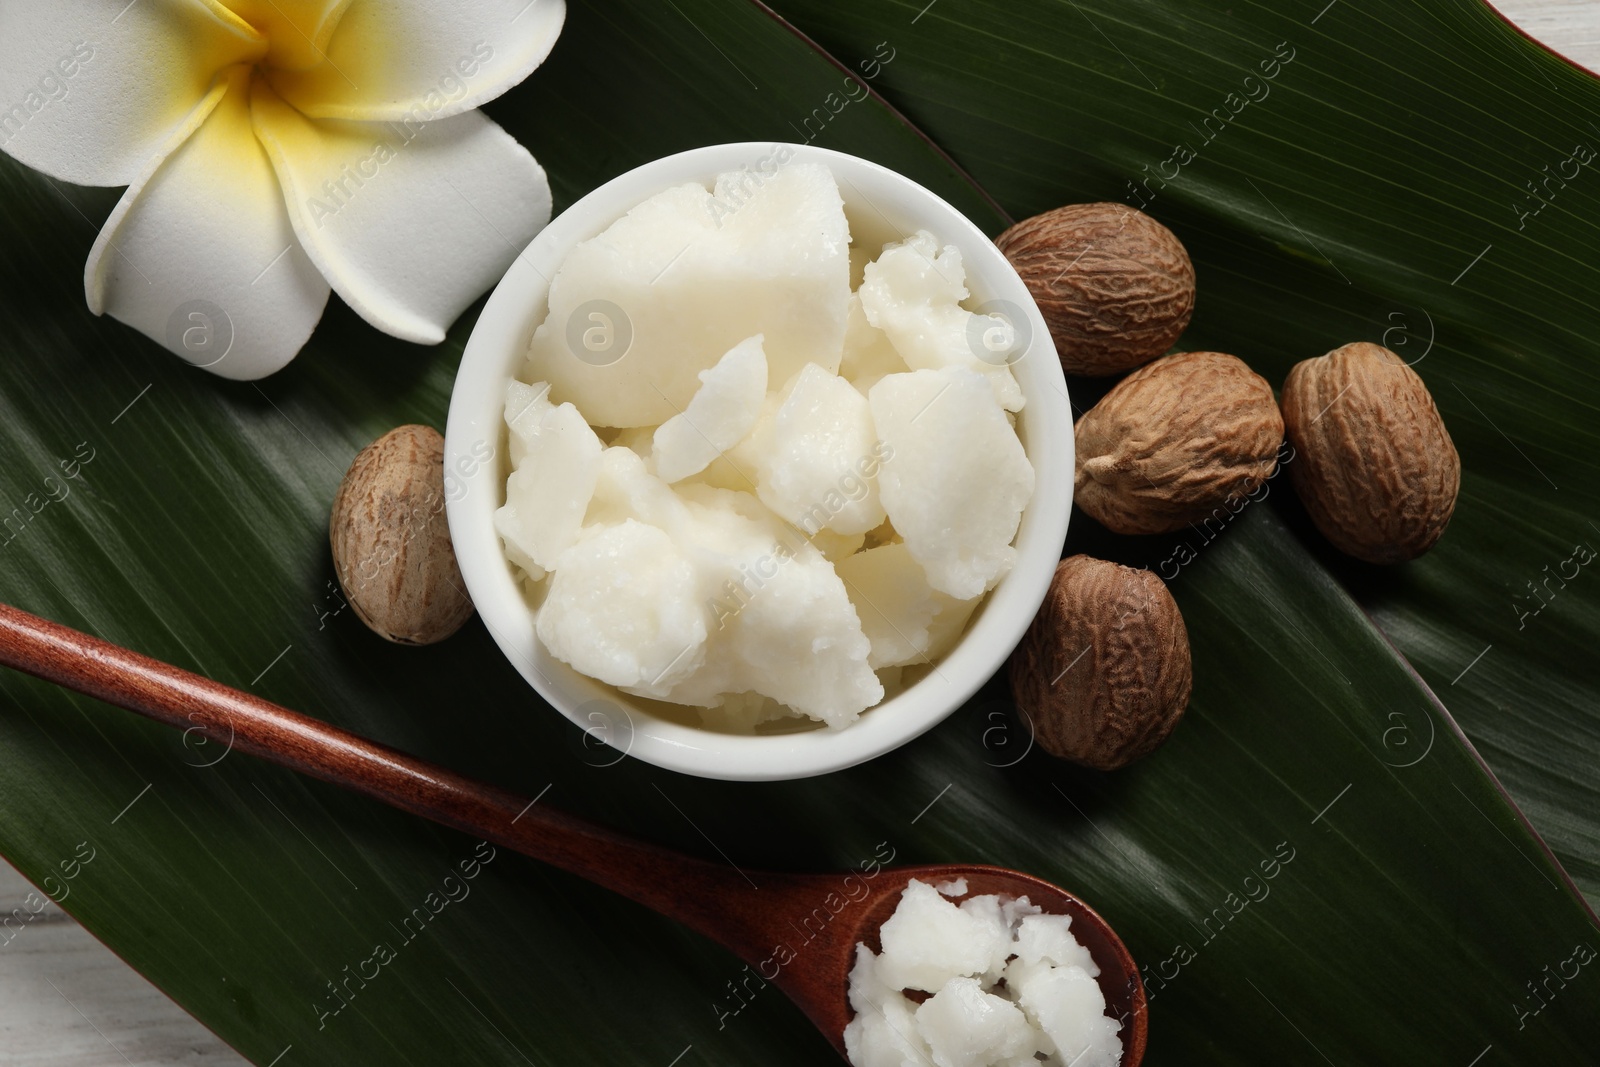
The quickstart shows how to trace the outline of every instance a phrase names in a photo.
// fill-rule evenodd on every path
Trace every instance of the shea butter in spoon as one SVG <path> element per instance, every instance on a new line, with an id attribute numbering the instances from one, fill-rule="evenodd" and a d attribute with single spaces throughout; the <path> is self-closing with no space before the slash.
<path id="1" fill-rule="evenodd" d="M 877 932 L 881 952 L 859 943 L 849 982 L 849 1000 L 855 1015 L 843 1033 L 848 1057 L 855 1067 L 892 1067 L 932 1063 L 945 1067 L 1017 1067 L 1026 1063 L 1049 1067 L 1118 1067 L 1122 1057 L 1121 1020 L 1109 1016 L 1098 964 L 1072 931 L 1072 915 L 1047 913 L 1024 897 L 969 893 L 966 878 L 935 884 L 910 879 L 894 912 Z"/>

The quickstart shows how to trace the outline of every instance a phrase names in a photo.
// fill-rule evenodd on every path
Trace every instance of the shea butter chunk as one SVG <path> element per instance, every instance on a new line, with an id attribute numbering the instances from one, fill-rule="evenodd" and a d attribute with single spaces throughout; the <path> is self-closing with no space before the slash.
<path id="1" fill-rule="evenodd" d="M 643 459 L 628 447 L 614 446 L 604 450 L 599 459 L 595 486 L 585 517 L 586 525 L 603 525 L 616 524 L 630 518 L 673 532 L 680 530 L 688 519 L 683 502 L 670 487 L 649 472 Z"/>
<path id="2" fill-rule="evenodd" d="M 960 252 L 953 244 L 940 247 L 934 235 L 921 230 L 906 241 L 886 246 L 879 258 L 865 268 L 865 277 L 858 294 L 868 323 L 884 332 L 906 364 L 913 370 L 960 366 L 986 376 L 1000 405 L 1011 412 L 1022 409 L 1023 395 L 1006 361 L 1006 344 L 996 353 L 986 346 L 995 336 L 1014 338 L 1014 328 L 1004 317 L 974 314 L 959 305 L 968 295 Z"/>
<path id="3" fill-rule="evenodd" d="M 695 570 L 664 530 L 629 519 L 617 525 L 599 528 L 565 551 L 556 562 L 550 588 L 537 620 L 537 635 L 553 655 L 580 672 L 610 684 L 644 693 L 663 692 L 694 671 L 703 659 L 707 630 L 698 601 Z"/>
<path id="4" fill-rule="evenodd" d="M 767 513 L 750 495 L 704 486 L 687 486 L 684 490 L 689 519 L 681 531 L 682 549 L 698 570 L 699 603 L 704 605 L 709 647 L 702 667 L 663 697 L 674 702 L 706 707 L 724 703 L 728 695 L 759 693 L 836 728 L 847 725 L 883 698 L 882 686 L 867 663 L 871 648 L 841 580 L 819 551 Z"/>
<path id="5" fill-rule="evenodd" d="M 742 170 L 719 176 L 714 191 L 693 183 L 671 188 L 641 203 L 599 235 L 573 248 L 551 281 L 547 316 L 532 338 L 526 378 L 551 382 L 553 400 L 574 402 L 594 426 L 658 426 L 686 408 L 699 385 L 697 375 L 746 338 L 763 333 L 773 381 L 785 382 L 810 360 L 838 369 L 850 292 L 849 233 L 837 185 L 825 166 L 796 162 L 767 175 Z"/>
<path id="6" fill-rule="evenodd" d="M 849 1061 L 857 1067 L 901 1067 L 908 1063 L 925 1065 L 931 1062 L 929 1049 L 916 1024 L 915 1014 L 917 1006 L 898 989 L 886 984 L 879 973 L 879 958 L 863 944 L 858 944 L 856 958 L 849 976 L 848 997 L 855 1016 L 845 1029 L 844 1038 Z"/>
<path id="7" fill-rule="evenodd" d="M 842 534 L 863 534 L 881 524 L 886 516 L 879 498 L 877 476 L 883 463 L 866 398 L 843 379 L 815 364 L 807 364 L 791 384 L 772 418 L 757 426 L 747 447 L 755 454 L 760 499 L 775 513 L 808 534 L 827 528 Z"/>
<path id="8" fill-rule="evenodd" d="M 509 557 L 535 579 L 554 567 L 556 558 L 575 542 L 596 484 L 601 453 L 601 442 L 571 403 L 554 406 L 530 398 L 512 396 L 507 407 L 515 467 L 507 482 L 507 502 L 495 514 L 495 527 L 505 543 Z M 518 399 L 529 400 L 519 409 L 514 406 Z"/>
<path id="9" fill-rule="evenodd" d="M 716 365 L 698 375 L 701 385 L 685 409 L 665 422 L 655 431 L 651 452 L 656 473 L 664 482 L 673 483 L 703 471 L 712 461 L 742 440 L 755 424 L 767 393 L 768 371 L 762 336 L 756 335 L 741 342 L 728 351 Z"/>
<path id="10" fill-rule="evenodd" d="M 910 553 L 921 564 L 932 587 L 962 601 L 977 597 L 993 586 L 1012 567 L 1017 554 L 1011 544 L 1034 486 L 1034 472 L 1012 427 L 983 377 L 963 367 L 889 375 L 873 386 L 869 398 L 873 423 L 894 458 L 883 464 L 878 479 L 882 503 Z"/>
<path id="11" fill-rule="evenodd" d="M 913 558 L 904 544 L 890 544 L 858 553 L 836 563 L 836 571 L 845 584 L 872 647 L 869 663 L 874 669 L 922 661 L 929 646 L 929 627 L 939 610 L 938 593 L 930 587 L 920 564 Z"/>
<path id="12" fill-rule="evenodd" d="M 1122 1050 L 1118 1021 L 1106 1016 L 1104 994 L 1095 979 L 1079 967 L 1029 966 L 1017 959 L 1006 971 L 1007 986 L 1031 1023 L 1042 1031 L 1041 1051 L 1053 1057 L 1052 1062 L 1088 1067 L 1115 1067 L 1120 1063 Z"/>
<path id="13" fill-rule="evenodd" d="M 957 977 L 949 981 L 932 997 L 916 1010 L 915 1022 L 929 1046 L 933 1061 L 939 1067 L 986 1067 L 993 1064 L 1009 1065 L 1032 1062 L 1036 1046 L 1036 1032 L 1022 1011 L 1005 999 L 985 991 L 979 981 L 970 977 Z"/>
<path id="14" fill-rule="evenodd" d="M 1016 954 L 1027 963 L 1045 963 L 1056 966 L 1077 966 L 1093 978 L 1101 973 L 1089 953 L 1070 932 L 1071 916 L 1037 914 L 1021 918 L 1016 935 Z"/>
<path id="15" fill-rule="evenodd" d="M 929 885 L 915 880 L 909 883 L 894 914 L 879 929 L 883 951 L 878 961 L 878 977 L 891 988 L 937 992 L 952 978 L 986 973 L 1009 942 L 1009 931 L 990 921 L 988 916 L 958 907 Z"/>

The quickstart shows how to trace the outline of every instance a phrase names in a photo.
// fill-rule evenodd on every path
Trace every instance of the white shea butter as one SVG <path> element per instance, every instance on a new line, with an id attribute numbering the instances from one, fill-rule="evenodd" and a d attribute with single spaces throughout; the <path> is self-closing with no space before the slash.
<path id="1" fill-rule="evenodd" d="M 566 550 L 556 562 L 549 592 L 538 616 L 537 634 L 553 654 L 583 673 L 613 685 L 647 691 L 668 688 L 694 671 L 705 657 L 706 627 L 694 598 L 696 570 L 661 529 L 629 519 L 617 525 L 604 527 Z"/>
<path id="2" fill-rule="evenodd" d="M 1008 900 L 992 895 L 966 897 L 959 905 L 946 897 L 966 895 L 964 880 L 936 888 L 912 879 L 893 915 L 880 929 L 881 954 L 860 943 L 849 979 L 848 998 L 855 1015 L 843 1034 L 850 1063 L 864 1067 L 1117 1067 L 1122 1055 L 1119 1021 L 1106 1015 L 1106 1000 L 1096 980 L 1099 972 L 1088 951 L 1071 935 L 1071 917 L 1043 914 L 1026 899 Z M 918 1003 L 906 991 L 932 995 Z"/>
<path id="3" fill-rule="evenodd" d="M 897 458 L 880 475 L 880 497 L 890 520 L 934 588 L 962 601 L 986 593 L 1010 568 L 1017 556 L 1011 544 L 1034 486 L 1034 472 L 1011 425 L 983 377 L 967 368 L 954 366 L 886 376 L 873 386 L 868 397 L 877 433 Z"/>
<path id="4" fill-rule="evenodd" d="M 551 282 L 548 315 L 535 332 L 530 351 L 529 379 L 549 382 L 553 401 L 574 403 L 595 426 L 657 426 L 683 410 L 699 386 L 697 376 L 745 338 L 763 334 L 773 382 L 781 385 L 810 361 L 836 372 L 841 356 L 850 285 L 849 232 L 839 192 L 830 172 L 819 164 L 789 163 L 743 197 L 739 185 L 750 177 L 738 172 L 720 177 L 715 192 L 691 182 L 648 199 L 599 235 L 574 247 Z"/>
<path id="5" fill-rule="evenodd" d="M 983 597 L 1006 573 L 1034 476 L 1012 424 L 1023 399 L 1008 368 L 989 366 L 968 347 L 973 326 L 994 326 L 961 305 L 968 297 L 960 254 L 925 232 L 879 250 L 853 248 L 839 190 L 826 167 L 792 162 L 769 174 L 723 174 L 712 190 L 692 183 L 663 191 L 572 251 L 551 281 L 547 315 L 505 400 L 511 472 L 496 523 L 507 558 L 526 582 L 539 640 L 553 657 L 628 694 L 698 708 L 707 727 L 737 733 L 795 716 L 843 729 L 954 646 Z M 958 972 L 910 953 L 887 964 L 902 989 L 910 967 L 933 998 L 920 1008 L 933 1032 L 987 1002 L 981 989 L 942 989 Z M 953 910 L 979 980 L 998 981 L 1015 918 L 983 903 Z M 986 1017 L 984 1048 L 1010 1049 L 1023 1009 L 1008 1005 Z M 1032 931 L 1023 960 L 1041 967 L 1066 951 Z M 863 1037 L 888 1056 L 900 1047 L 892 1033 Z M 852 255 L 863 284 L 851 292 Z M 955 1057 L 964 1044 L 931 1044 Z"/>
<path id="6" fill-rule="evenodd" d="M 809 362 L 782 393 L 776 412 L 757 426 L 752 443 L 760 499 L 778 515 L 811 536 L 824 528 L 842 534 L 863 534 L 881 524 L 885 517 L 875 481 L 862 477 L 858 467 L 875 456 L 875 433 L 867 401 L 848 381 Z"/>
<path id="7" fill-rule="evenodd" d="M 717 364 L 698 375 L 701 385 L 683 412 L 673 416 L 655 430 L 652 440 L 651 455 L 656 473 L 664 482 L 673 483 L 700 472 L 719 456 L 739 443 L 751 430 L 761 412 L 767 393 L 768 367 L 761 334 L 739 342 Z"/>
<path id="8" fill-rule="evenodd" d="M 507 503 L 495 514 L 495 525 L 511 558 L 531 576 L 553 568 L 557 557 L 577 539 L 596 481 L 602 444 L 572 404 L 552 405 L 524 386 L 508 397 L 507 414 L 516 466 L 507 483 Z"/>
<path id="9" fill-rule="evenodd" d="M 999 362 L 983 341 L 992 330 L 1011 338 L 1013 328 L 1002 316 L 976 315 L 960 305 L 968 296 L 960 252 L 954 245 L 940 247 L 936 238 L 926 231 L 919 231 L 904 242 L 887 246 L 876 261 L 867 265 L 858 296 L 867 322 L 882 332 L 910 370 L 962 367 L 982 375 L 991 385 L 997 402 L 1007 411 L 1019 411 L 1024 404 L 1020 388 L 1003 357 Z M 851 332 L 852 339 L 859 337 L 859 326 Z"/>

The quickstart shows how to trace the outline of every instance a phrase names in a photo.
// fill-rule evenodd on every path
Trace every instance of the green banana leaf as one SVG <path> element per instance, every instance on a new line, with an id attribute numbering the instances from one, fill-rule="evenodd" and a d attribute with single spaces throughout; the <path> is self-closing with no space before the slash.
<path id="1" fill-rule="evenodd" d="M 1463 460 L 1461 501 L 1446 538 L 1428 557 L 1402 568 L 1370 568 L 1327 553 L 1314 533 L 1304 537 L 1443 699 L 1592 902 L 1600 895 L 1600 579 L 1568 562 L 1579 544 L 1600 550 L 1600 363 L 1596 359 L 1600 327 L 1600 172 L 1572 158 L 1579 146 L 1600 163 L 1600 95 L 1597 79 L 1527 40 L 1479 0 L 1235 2 L 1231 0 L 1077 0 L 1047 4 L 976 0 L 919 3 L 838 5 L 825 0 L 779 0 L 779 9 L 840 55 L 892 37 L 902 56 L 884 69 L 878 85 L 1018 219 L 1067 201 L 1107 199 L 1142 204 L 1179 234 L 1196 262 L 1199 299 L 1183 348 L 1213 347 L 1239 355 L 1277 386 L 1292 364 L 1356 339 L 1386 344 L 1405 356 L 1429 384 Z M 1178 144 L 1197 154 L 1179 167 Z"/>
<path id="2" fill-rule="evenodd" d="M 1114 924 L 1147 971 L 1153 1063 L 1586 1062 L 1600 1013 L 1593 916 L 1422 681 L 1432 682 L 1475 730 L 1467 679 L 1501 679 L 1482 701 L 1511 701 L 1555 730 L 1502 723 L 1508 751 L 1477 737 L 1514 785 L 1545 783 L 1542 828 L 1578 861 L 1595 830 L 1593 751 L 1592 615 L 1578 583 L 1537 618 L 1536 644 L 1496 646 L 1453 688 L 1450 667 L 1533 544 L 1565 542 L 1552 499 L 1580 514 L 1596 483 L 1575 447 L 1594 382 L 1581 367 L 1587 193 L 1576 180 L 1536 221 L 1553 257 L 1487 257 L 1449 291 L 1405 272 L 1476 243 L 1443 204 L 1515 189 L 1511 149 L 1494 141 L 1497 109 L 1533 100 L 1506 130 L 1558 124 L 1597 92 L 1469 8 L 1436 1 L 1397 9 L 1417 24 L 1394 36 L 1346 3 L 1300 34 L 1327 53 L 1297 53 L 1261 109 L 1298 100 L 1272 136 L 1251 132 L 1248 114 L 1153 212 L 1174 226 L 1195 254 L 1204 288 L 1191 342 L 1239 352 L 1269 375 L 1381 321 L 1387 292 L 1442 324 L 1422 370 L 1439 396 L 1468 468 L 1462 502 L 1447 540 L 1423 564 L 1367 575 L 1327 557 L 1282 488 L 1199 549 L 1172 585 L 1193 636 L 1197 678 L 1191 711 L 1166 748 L 1119 775 L 1080 771 L 1033 750 L 999 678 L 938 730 L 870 766 L 802 783 L 736 784 L 690 779 L 596 753 L 523 684 L 476 622 L 442 646 L 412 650 L 379 642 L 334 597 L 324 525 L 336 483 L 359 446 L 402 421 L 440 424 L 472 311 L 432 350 L 382 337 L 336 305 L 292 368 L 256 386 L 210 379 L 82 304 L 81 264 L 115 193 L 67 188 L 0 158 L 1 504 L 19 506 L 76 457 L 80 475 L 0 550 L 0 595 L 8 601 L 513 789 L 652 840 L 756 870 L 840 868 L 892 852 L 897 862 L 960 860 L 1016 865 L 1083 894 Z M 259 1064 L 825 1063 L 834 1053 L 774 989 L 733 1000 L 743 969 L 730 955 L 663 919 L 546 867 L 8 672 L 0 677 L 0 850 L 95 933 L 243 1053 Z M 786 4 L 860 78 L 881 89 L 1017 215 L 1061 201 L 1115 196 L 1189 98 L 1208 104 L 1282 34 L 1279 15 L 1252 5 L 1230 16 L 1190 3 L 1002 7 L 945 0 L 844 12 Z M 551 62 L 489 110 L 550 169 L 560 206 L 627 167 L 687 146 L 736 139 L 806 139 L 880 160 L 925 182 L 995 232 L 1006 219 L 953 165 L 878 100 L 805 122 L 846 76 L 765 11 L 740 0 L 603 0 L 575 7 Z M 1457 135 L 1500 169 L 1423 149 L 1366 157 L 1396 110 L 1361 69 L 1381 50 L 1405 77 L 1404 135 Z M 1400 195 L 1350 197 L 1357 175 L 1327 170 L 1342 146 L 1397 189 L 1435 180 L 1435 217 Z M 1159 562 L 1172 544 L 1112 539 L 1079 516 L 1068 549 Z M 1083 16 L 1093 17 L 1164 88 L 1146 99 Z M 422 924 L 409 916 L 466 863 L 470 892 Z M 1221 181 L 1244 171 L 1322 247 Z M 1519 447 L 1564 486 L 1548 497 L 1517 472 Z M 390 956 L 373 980 L 349 980 L 382 943 Z M 1482 406 L 1481 427 L 1444 382 Z"/>

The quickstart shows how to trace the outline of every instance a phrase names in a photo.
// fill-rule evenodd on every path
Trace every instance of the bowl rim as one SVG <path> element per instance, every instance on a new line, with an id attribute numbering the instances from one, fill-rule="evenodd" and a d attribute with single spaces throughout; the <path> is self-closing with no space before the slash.
<path id="1" fill-rule="evenodd" d="M 602 767 L 629 755 L 668 770 L 723 780 L 764 781 L 796 779 L 839 771 L 882 755 L 929 731 L 960 708 L 1001 669 L 1047 594 L 1064 543 L 1072 503 L 1073 423 L 1065 378 L 1046 323 L 1021 278 L 992 241 L 956 208 L 913 180 L 872 161 L 830 149 L 784 142 L 737 142 L 690 149 L 633 168 L 598 186 L 562 212 L 520 252 L 491 294 L 467 342 L 452 390 L 445 434 L 446 512 L 466 590 L 501 652 L 540 696 L 584 732 L 585 760 Z M 690 181 L 709 185 L 716 175 L 780 155 L 787 148 L 792 161 L 824 163 L 833 172 L 847 205 L 865 203 L 891 228 L 907 236 L 920 227 L 960 249 L 974 299 L 1008 302 L 1021 309 L 1031 333 L 1029 346 L 1013 366 L 1026 402 L 1017 427 L 1035 474 L 1035 487 L 1015 539 L 1016 563 L 982 602 L 956 645 L 923 677 L 842 729 L 815 728 L 789 733 L 746 735 L 724 733 L 656 717 L 631 696 L 580 674 L 551 657 L 534 634 L 534 617 L 493 528 L 493 511 L 503 502 L 506 475 L 504 409 L 505 388 L 522 367 L 532 330 L 545 318 L 549 280 L 573 246 L 599 233 L 650 195 Z"/>

